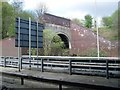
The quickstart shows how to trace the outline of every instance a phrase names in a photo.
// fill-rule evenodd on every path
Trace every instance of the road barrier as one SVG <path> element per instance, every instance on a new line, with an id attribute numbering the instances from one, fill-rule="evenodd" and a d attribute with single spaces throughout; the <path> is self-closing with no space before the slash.
<path id="1" fill-rule="evenodd" d="M 62 85 L 73 86 L 79 87 L 92 89 L 97 90 L 115 90 L 113 89 L 118 90 L 120 89 L 120 87 L 114 87 L 101 85 L 97 84 L 99 85 L 95 84 L 97 85 L 93 84 L 90 84 L 78 82 L 69 81 L 63 80 L 59 80 L 54 78 L 50 78 L 38 77 L 25 74 L 17 73 L 9 72 L 5 72 L 3 71 L 1 72 L 0 73 L 2 73 L 2 75 L 6 76 L 19 77 L 21 80 L 21 85 L 24 85 L 25 81 L 24 83 L 24 79 L 32 80 L 37 81 L 43 82 L 50 83 L 54 84 L 59 85 L 59 90 L 62 90 Z"/>
<path id="2" fill-rule="evenodd" d="M 65 56 L 67 57 L 59 56 L 31 56 L 31 58 L 28 57 L 30 56 L 22 56 L 20 62 L 21 60 L 20 64 L 20 68 L 19 65 L 18 58 L 16 57 L 1 57 L 0 64 L 1 66 L 8 67 L 8 66 L 10 67 L 14 67 L 18 68 L 19 67 L 20 69 L 25 68 L 25 64 L 30 69 L 32 68 L 31 65 L 35 68 L 41 69 L 41 72 L 43 72 L 47 70 L 53 71 L 55 70 L 59 71 L 61 68 L 62 72 L 66 72 L 70 74 L 70 75 L 75 74 L 80 74 L 93 75 L 106 76 L 107 80 L 110 77 L 115 77 L 120 78 L 120 60 L 118 58 L 114 57 L 99 57 L 101 58 L 93 57 L 69 57 Z"/>

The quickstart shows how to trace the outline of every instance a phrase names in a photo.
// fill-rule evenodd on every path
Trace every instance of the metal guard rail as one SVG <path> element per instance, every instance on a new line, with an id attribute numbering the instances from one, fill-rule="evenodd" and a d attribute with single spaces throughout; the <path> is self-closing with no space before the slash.
<path id="1" fill-rule="evenodd" d="M 24 59 L 28 59 L 30 62 L 28 63 L 30 68 L 31 66 L 31 61 L 32 59 L 37 60 L 41 60 L 41 64 L 35 64 L 37 65 L 41 65 L 41 69 L 42 73 L 44 70 L 44 66 L 47 65 L 43 62 L 46 60 L 53 61 L 61 61 L 63 62 L 68 61 L 69 74 L 72 75 L 70 74 L 74 74 L 72 70 L 72 68 L 86 68 L 90 69 L 88 68 L 93 69 L 91 68 L 96 69 L 105 70 L 106 72 L 106 77 L 108 80 L 109 76 L 109 70 L 113 70 L 111 69 L 115 70 L 113 69 L 120 71 L 120 67 L 119 66 L 120 66 L 120 62 L 119 58 L 115 57 L 100 57 L 99 59 L 96 57 L 70 57 L 64 56 L 66 57 L 60 56 L 37 56 L 39 57 L 35 56 L 31 56 L 31 58 L 28 57 L 30 56 L 22 56 L 21 60 L 21 62 L 20 62 L 21 64 L 19 68 L 23 69 L 22 68 L 22 64 L 23 62 L 22 60 Z M 104 63 L 106 66 L 105 67 L 101 65 L 101 67 L 96 66 L 98 67 L 92 66 L 94 67 L 88 66 L 79 66 L 71 65 L 76 62 L 77 62 L 79 63 L 80 62 L 84 63 L 82 62 L 87 63 Z M 4 65 L 6 68 L 6 63 L 5 63 L 7 58 L 14 59 L 19 59 L 16 57 L 1 57 L 4 58 L 5 62 L 4 60 Z M 116 63 L 118 64 L 118 67 L 111 67 L 109 64 L 111 63 Z"/>
<path id="2" fill-rule="evenodd" d="M 104 86 L 100 85 L 87 84 L 85 83 L 76 82 L 68 81 L 60 80 L 49 78 L 37 77 L 24 74 L 10 73 L 11 72 L 7 73 L 9 72 L 0 72 L 1 73 L 3 74 L 1 75 L 4 75 L 18 77 L 21 79 L 21 85 L 24 85 L 24 79 L 27 79 L 37 81 L 49 83 L 58 84 L 59 86 L 59 90 L 62 90 L 62 85 L 74 86 L 87 88 L 99 90 L 115 90 L 113 89 L 118 90 L 120 89 L 119 87 Z"/>

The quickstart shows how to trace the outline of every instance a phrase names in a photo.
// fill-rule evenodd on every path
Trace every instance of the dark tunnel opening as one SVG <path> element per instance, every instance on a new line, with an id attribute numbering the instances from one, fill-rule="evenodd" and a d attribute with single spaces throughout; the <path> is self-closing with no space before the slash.
<path id="1" fill-rule="evenodd" d="M 58 34 L 63 42 L 64 42 L 65 46 L 65 49 L 68 49 L 69 47 L 69 42 L 68 37 L 63 34 Z"/>

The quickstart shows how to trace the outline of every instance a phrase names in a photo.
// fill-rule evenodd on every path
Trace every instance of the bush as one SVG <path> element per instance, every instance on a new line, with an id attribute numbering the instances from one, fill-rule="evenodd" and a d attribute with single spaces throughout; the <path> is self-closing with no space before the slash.
<path id="1" fill-rule="evenodd" d="M 97 54 L 97 49 L 93 48 L 88 50 L 87 50 L 84 55 L 90 57 L 97 57 L 98 53 Z M 101 50 L 99 51 L 100 57 L 104 57 L 107 56 L 106 52 Z"/>

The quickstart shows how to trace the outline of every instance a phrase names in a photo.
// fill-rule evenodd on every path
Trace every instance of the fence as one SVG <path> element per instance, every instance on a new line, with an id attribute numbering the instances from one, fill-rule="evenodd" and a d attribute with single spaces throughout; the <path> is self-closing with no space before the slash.
<path id="1" fill-rule="evenodd" d="M 21 61 L 19 64 L 18 59 L 17 57 L 1 57 L 1 61 L 0 65 L 5 67 L 9 66 L 10 67 L 14 67 L 18 68 L 19 67 L 20 69 L 25 68 L 30 68 L 28 69 L 35 68 L 41 69 L 41 72 L 48 71 L 48 70 L 51 71 L 55 71 L 55 70 L 59 72 L 61 71 L 67 73 L 71 74 L 70 75 L 74 74 L 78 74 L 93 75 L 106 76 L 107 80 L 110 77 L 120 77 L 120 60 L 118 58 L 114 57 L 100 57 L 99 59 L 96 57 L 70 57 L 54 56 L 31 56 L 31 58 L 30 58 L 27 56 L 23 56 L 22 58 L 21 56 Z"/>
<path id="2" fill-rule="evenodd" d="M 69 81 L 54 79 L 56 78 L 47 78 L 39 77 L 23 74 L 16 73 L 4 72 L 5 71 L 1 72 L 0 71 L 0 75 L 2 73 L 2 75 L 6 76 L 19 77 L 21 80 L 21 85 L 24 85 L 25 82 L 24 81 L 25 79 L 37 81 L 49 83 L 59 85 L 59 90 L 62 90 L 62 85 L 73 86 L 87 88 L 97 90 L 111 90 L 109 89 L 113 90 L 116 89 L 114 90 L 119 90 L 120 88 L 118 87 L 107 86 L 101 85 L 84 83 L 78 82 Z"/>

